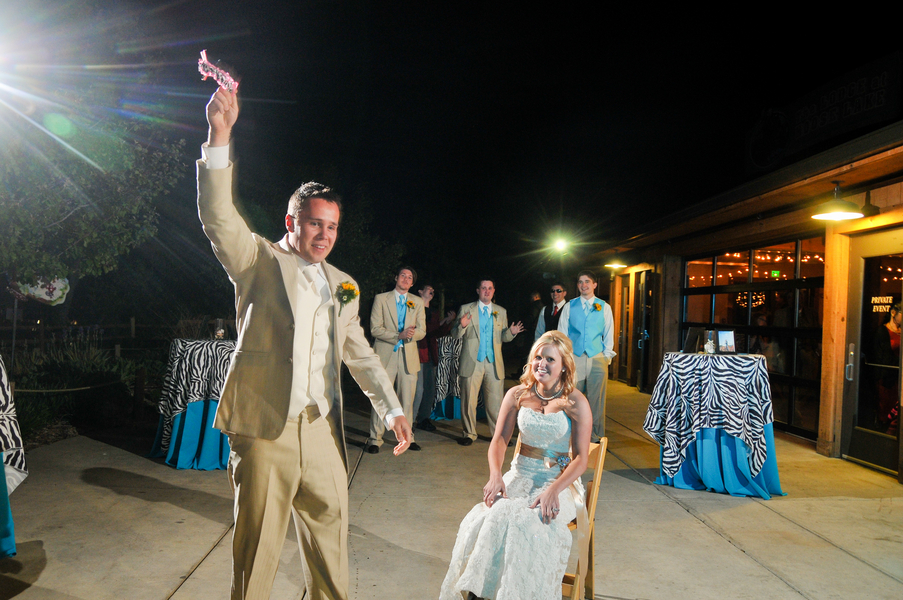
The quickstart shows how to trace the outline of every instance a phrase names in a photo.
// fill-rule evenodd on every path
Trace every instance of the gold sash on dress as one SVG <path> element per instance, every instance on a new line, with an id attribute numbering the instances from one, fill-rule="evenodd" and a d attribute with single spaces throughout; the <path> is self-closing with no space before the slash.
<path id="1" fill-rule="evenodd" d="M 588 555 L 588 532 L 589 528 L 588 515 L 585 501 L 586 497 L 585 489 L 579 477 L 569 486 L 577 511 L 577 540 L 580 564 L 584 567 L 580 570 L 578 579 L 575 583 L 580 591 L 584 589 Z M 562 473 L 570 461 L 570 452 L 557 452 L 534 447 L 521 443 L 518 453 L 525 457 L 543 460 L 547 468 L 558 467 Z"/>

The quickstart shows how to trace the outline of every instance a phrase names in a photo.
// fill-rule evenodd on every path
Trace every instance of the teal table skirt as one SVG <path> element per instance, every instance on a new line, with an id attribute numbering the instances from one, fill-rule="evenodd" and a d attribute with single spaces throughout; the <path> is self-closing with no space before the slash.
<path id="1" fill-rule="evenodd" d="M 172 434 L 168 449 L 165 453 L 161 447 L 162 436 L 164 427 L 164 417 L 161 417 L 154 446 L 148 457 L 159 458 L 165 456 L 165 463 L 178 469 L 211 470 L 227 469 L 230 450 L 227 436 L 213 427 L 218 402 L 215 398 L 209 400 L 188 403 L 185 411 L 176 415 L 173 419 Z"/>
<path id="2" fill-rule="evenodd" d="M 786 495 L 781 488 L 777 465 L 772 423 L 763 426 L 767 452 L 765 464 L 754 478 L 751 474 L 748 460 L 749 448 L 740 440 L 719 429 L 705 428 L 697 431 L 695 441 L 688 446 L 686 456 L 677 474 L 672 478 L 661 472 L 655 483 L 690 490 L 705 490 L 742 497 L 760 497 L 767 500 L 773 495 Z"/>
<path id="3" fill-rule="evenodd" d="M 5 474 L 4 472 L 3 453 L 0 451 L 0 559 L 16 555 L 16 549 L 13 523 Z"/>
<path id="4" fill-rule="evenodd" d="M 455 419 L 459 420 L 462 418 L 461 411 L 461 399 L 456 396 L 449 396 L 437 404 L 430 416 L 431 420 L 451 420 Z M 482 402 L 477 406 L 477 419 L 481 419 L 485 418 L 485 412 Z"/>

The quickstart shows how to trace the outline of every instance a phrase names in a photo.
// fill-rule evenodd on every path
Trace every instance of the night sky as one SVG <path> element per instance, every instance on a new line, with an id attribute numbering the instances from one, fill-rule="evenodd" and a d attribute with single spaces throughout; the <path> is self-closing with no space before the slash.
<path id="1" fill-rule="evenodd" d="M 570 251 L 571 269 L 587 254 L 685 206 L 731 188 L 752 176 L 744 170 L 744 139 L 765 110 L 783 106 L 842 73 L 901 48 L 897 37 L 880 32 L 881 25 L 846 15 L 833 21 L 770 11 L 764 4 L 735 14 L 566 4 L 557 7 L 493 3 L 442 3 L 374 0 L 302 1 L 43 2 L 44 8 L 23 12 L 10 0 L 0 0 L 4 20 L 1 69 L 22 63 L 91 64 L 100 61 L 133 66 L 124 70 L 151 82 L 126 91 L 134 103 L 198 147 L 205 137 L 203 105 L 216 86 L 197 75 L 196 62 L 200 49 L 232 66 L 241 80 L 242 115 L 234 133 L 242 194 L 273 209 L 274 220 L 280 220 L 288 194 L 304 180 L 325 175 L 352 202 L 365 195 L 377 210 L 374 226 L 383 236 L 404 243 L 409 261 L 435 278 L 459 279 L 466 273 L 491 272 L 503 279 L 533 281 L 558 264 L 544 249 L 557 233 L 584 243 Z M 193 181 L 190 175 L 183 183 L 190 198 Z"/>

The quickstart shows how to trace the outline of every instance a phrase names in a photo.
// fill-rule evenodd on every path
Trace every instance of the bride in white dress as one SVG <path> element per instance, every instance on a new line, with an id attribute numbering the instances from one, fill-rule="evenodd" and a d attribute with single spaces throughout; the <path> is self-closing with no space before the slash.
<path id="1" fill-rule="evenodd" d="M 562 579 L 570 552 L 572 536 L 567 524 L 575 518 L 577 510 L 570 487 L 586 469 L 592 423 L 591 409 L 584 395 L 575 389 L 575 366 L 570 340 L 559 331 L 544 333 L 534 344 L 520 384 L 507 392 L 501 404 L 495 433 L 488 452 L 490 477 L 483 489 L 483 500 L 466 515 L 460 526 L 448 571 L 440 591 L 440 600 L 457 600 L 479 598 L 495 600 L 560 600 Z M 506 449 L 517 422 L 520 431 L 521 449 L 511 462 L 510 470 L 502 476 L 502 466 Z M 569 448 L 573 449 L 572 460 L 566 461 Z"/>

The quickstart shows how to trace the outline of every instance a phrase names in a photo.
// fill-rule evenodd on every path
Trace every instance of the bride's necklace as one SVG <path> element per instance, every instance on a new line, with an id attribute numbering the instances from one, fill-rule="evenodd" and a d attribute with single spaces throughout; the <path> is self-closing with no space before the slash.
<path id="1" fill-rule="evenodd" d="M 542 407 L 545 407 L 550 401 L 560 397 L 563 392 L 564 388 L 563 382 L 559 387 L 551 396 L 547 397 L 541 395 L 538 390 L 536 383 L 534 383 L 532 387 L 532 392 L 536 397 L 540 399 Z"/>

